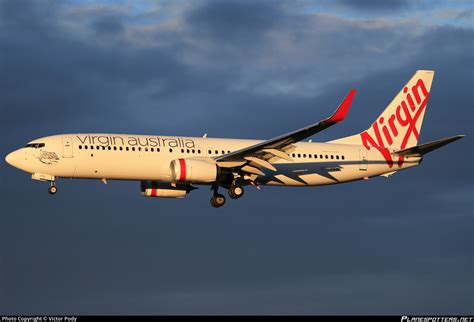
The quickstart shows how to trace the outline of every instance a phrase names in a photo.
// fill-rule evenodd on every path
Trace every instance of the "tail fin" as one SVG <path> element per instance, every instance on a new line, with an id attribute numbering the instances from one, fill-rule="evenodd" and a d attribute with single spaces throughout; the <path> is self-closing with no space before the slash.
<path id="1" fill-rule="evenodd" d="M 414 75 L 375 121 L 370 128 L 358 134 L 351 136 L 331 141 L 331 143 L 349 144 L 358 144 L 366 146 L 369 150 L 371 145 L 380 150 L 387 150 L 387 148 L 406 149 L 404 148 L 414 146 L 417 144 L 430 91 L 432 82 L 434 75 L 434 71 L 422 70 L 418 70 Z"/>

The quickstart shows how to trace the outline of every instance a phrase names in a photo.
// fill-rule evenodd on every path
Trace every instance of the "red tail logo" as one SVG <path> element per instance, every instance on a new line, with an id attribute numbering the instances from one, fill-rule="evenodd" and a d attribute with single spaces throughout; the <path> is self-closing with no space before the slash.
<path id="1" fill-rule="evenodd" d="M 404 149 L 407 144 L 412 134 L 418 140 L 419 134 L 416 124 L 426 105 L 428 100 L 429 94 L 422 79 L 419 79 L 415 85 L 411 89 L 411 93 L 408 92 L 408 87 L 404 88 L 405 97 L 397 107 L 395 113 L 389 116 L 387 120 L 382 117 L 375 121 L 369 129 L 360 134 L 363 145 L 369 150 L 371 146 L 379 150 L 383 156 L 390 168 L 393 166 L 393 160 L 390 152 L 385 146 L 391 146 L 395 138 L 400 135 L 404 135 L 402 142 L 399 148 Z M 403 165 L 404 157 L 400 156 L 398 160 L 398 166 L 401 167 Z M 375 139 L 368 133 L 372 128 L 375 135 Z"/>

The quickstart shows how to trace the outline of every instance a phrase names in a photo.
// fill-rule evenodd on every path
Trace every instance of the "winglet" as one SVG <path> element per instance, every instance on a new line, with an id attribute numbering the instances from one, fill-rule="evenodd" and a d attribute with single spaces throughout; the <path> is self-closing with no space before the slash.
<path id="1" fill-rule="evenodd" d="M 337 123 L 342 121 L 346 116 L 351 105 L 353 97 L 356 91 L 355 89 L 351 89 L 332 116 L 322 121 L 321 123 Z"/>

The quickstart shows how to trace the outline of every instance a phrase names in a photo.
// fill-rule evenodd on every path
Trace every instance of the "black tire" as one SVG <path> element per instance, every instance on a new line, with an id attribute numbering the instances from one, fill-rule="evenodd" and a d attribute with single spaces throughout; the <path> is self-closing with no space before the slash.
<path id="1" fill-rule="evenodd" d="M 235 199 L 237 199 L 243 196 L 244 194 L 244 190 L 242 186 L 237 186 L 237 185 L 235 186 L 231 186 L 228 191 L 230 198 Z"/>
<path id="2" fill-rule="evenodd" d="M 57 190 L 57 187 L 55 186 L 50 186 L 48 189 L 48 193 L 52 195 L 56 194 Z"/>
<path id="3" fill-rule="evenodd" d="M 216 208 L 223 206 L 225 203 L 225 197 L 221 194 L 217 194 L 211 198 L 210 201 L 211 205 Z"/>
<path id="4" fill-rule="evenodd" d="M 214 197 L 211 197 L 210 202 L 210 203 L 212 207 L 217 208 L 217 205 L 215 203 Z"/>

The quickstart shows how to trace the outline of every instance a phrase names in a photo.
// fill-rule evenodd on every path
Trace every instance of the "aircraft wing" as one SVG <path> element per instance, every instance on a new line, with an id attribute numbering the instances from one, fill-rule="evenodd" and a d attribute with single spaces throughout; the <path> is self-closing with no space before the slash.
<path id="1" fill-rule="evenodd" d="M 288 153 L 295 149 L 293 144 L 309 137 L 333 125 L 342 121 L 346 116 L 355 93 L 355 89 L 351 89 L 332 116 L 319 122 L 297 130 L 245 148 L 220 156 L 215 159 L 219 166 L 226 167 L 241 167 L 242 171 L 251 170 L 246 172 L 257 174 L 264 174 L 258 169 L 265 168 L 273 171 L 277 170 L 270 164 L 278 159 L 293 160 Z"/>

